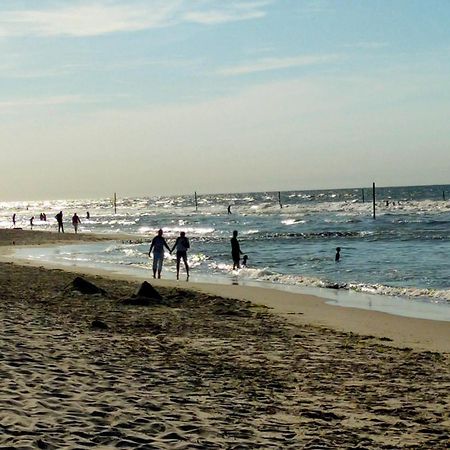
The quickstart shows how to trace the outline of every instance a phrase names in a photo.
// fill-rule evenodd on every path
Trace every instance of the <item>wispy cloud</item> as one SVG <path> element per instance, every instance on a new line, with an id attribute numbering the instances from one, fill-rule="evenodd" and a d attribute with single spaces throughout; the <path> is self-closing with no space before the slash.
<path id="1" fill-rule="evenodd" d="M 72 104 L 76 104 L 97 102 L 97 100 L 87 98 L 82 96 L 76 95 L 62 95 L 60 96 L 40 97 L 8 100 L 0 102 L 0 111 L 6 111 L 11 112 L 11 110 L 18 109 L 37 107 L 45 107 L 60 106 Z"/>
<path id="2" fill-rule="evenodd" d="M 245 64 L 223 68 L 218 71 L 218 74 L 226 76 L 235 76 L 249 74 L 258 72 L 278 70 L 299 67 L 318 65 L 330 63 L 338 61 L 342 59 L 342 55 L 336 54 L 326 54 L 324 55 L 308 55 L 292 57 L 276 58 L 265 58 Z"/>
<path id="3" fill-rule="evenodd" d="M 363 41 L 359 42 L 356 42 L 351 44 L 347 44 L 342 47 L 349 48 L 353 48 L 358 49 L 369 50 L 373 49 L 374 50 L 388 47 L 390 45 L 386 42 L 372 41 Z"/>
<path id="4" fill-rule="evenodd" d="M 186 21 L 207 25 L 211 25 L 229 22 L 256 19 L 264 17 L 266 13 L 263 8 L 265 6 L 271 2 L 263 1 L 258 2 L 243 3 L 235 2 L 222 2 L 221 6 L 217 8 L 201 11 L 188 11 L 184 17 Z"/>
<path id="5" fill-rule="evenodd" d="M 47 8 L 23 9 L 7 9 L 0 7 L 0 36 L 6 37 L 13 36 L 94 36 L 117 32 L 128 32 L 172 26 L 181 23 L 193 23 L 208 25 L 261 18 L 266 14 L 265 7 L 272 1 L 247 1 L 229 0 L 225 2 L 218 0 L 202 0 L 195 2 L 188 0 L 155 0 L 151 2 L 146 2 L 142 0 L 98 0 L 94 2 L 78 1 L 71 2 L 70 6 Z"/>

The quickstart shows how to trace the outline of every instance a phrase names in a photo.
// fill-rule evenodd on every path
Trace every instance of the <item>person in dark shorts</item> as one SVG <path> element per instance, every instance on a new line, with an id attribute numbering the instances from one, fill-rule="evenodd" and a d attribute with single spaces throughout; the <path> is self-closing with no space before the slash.
<path id="1" fill-rule="evenodd" d="M 161 273 L 163 264 L 164 256 L 164 248 L 166 248 L 170 253 L 170 249 L 162 235 L 164 230 L 159 229 L 157 235 L 153 238 L 148 254 L 150 258 L 153 249 L 153 278 L 156 278 L 156 273 L 158 273 L 158 278 L 161 278 Z"/>
<path id="2" fill-rule="evenodd" d="M 182 231 L 176 241 L 172 248 L 171 254 L 176 247 L 176 260 L 177 280 L 179 280 L 180 260 L 183 259 L 186 271 L 187 276 L 186 281 L 190 280 L 189 279 L 189 266 L 187 260 L 187 250 L 191 247 L 188 239 L 185 235 L 185 231 Z"/>
<path id="3" fill-rule="evenodd" d="M 77 234 L 79 224 L 81 224 L 81 221 L 77 213 L 74 213 L 73 217 L 72 218 L 72 224 L 74 228 L 75 234 Z"/>
<path id="4" fill-rule="evenodd" d="M 233 231 L 233 236 L 231 239 L 231 251 L 233 263 L 233 270 L 241 268 L 240 267 L 240 257 L 243 253 L 240 249 L 240 245 L 238 239 L 237 241 L 238 231 L 236 230 Z"/>

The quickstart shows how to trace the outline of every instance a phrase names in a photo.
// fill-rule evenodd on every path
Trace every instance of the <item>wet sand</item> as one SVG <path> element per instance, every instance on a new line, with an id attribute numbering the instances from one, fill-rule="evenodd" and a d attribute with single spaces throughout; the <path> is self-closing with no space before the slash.
<path id="1" fill-rule="evenodd" d="M 123 305 L 121 300 L 134 292 L 139 283 L 96 276 L 91 273 L 86 277 L 109 293 L 107 297 L 83 295 L 66 288 L 76 275 L 65 271 L 0 263 L 1 370 L 0 411 L 0 446 L 15 448 L 122 448 L 161 449 L 168 448 L 393 449 L 397 448 L 446 449 L 450 436 L 450 369 L 448 353 L 427 351 L 395 344 L 390 338 L 345 330 L 345 324 L 339 327 L 316 323 L 312 312 L 270 309 L 262 304 L 276 301 L 277 291 L 266 290 L 266 299 L 260 292 L 238 286 L 217 287 L 218 293 L 203 285 L 204 292 L 187 290 L 187 283 L 157 285 L 165 304 L 144 307 Z M 55 242 L 53 235 L 25 240 L 22 244 Z M 217 294 L 248 297 L 249 301 L 223 298 Z M 353 310 L 328 306 L 332 310 Z M 318 300 L 314 310 L 324 304 Z M 288 309 L 287 299 L 280 302 Z"/>

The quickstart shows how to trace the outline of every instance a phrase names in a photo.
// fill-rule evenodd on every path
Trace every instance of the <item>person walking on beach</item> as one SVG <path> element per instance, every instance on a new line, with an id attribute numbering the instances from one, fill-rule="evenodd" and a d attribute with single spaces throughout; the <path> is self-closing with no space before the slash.
<path id="1" fill-rule="evenodd" d="M 57 221 L 58 225 L 58 233 L 60 232 L 64 233 L 63 218 L 63 214 L 61 210 L 55 217 Z"/>
<path id="2" fill-rule="evenodd" d="M 75 232 L 75 234 L 77 234 L 78 226 L 80 223 L 81 225 L 81 221 L 77 213 L 74 213 L 73 217 L 72 218 L 72 224 L 74 228 Z"/>
<path id="3" fill-rule="evenodd" d="M 14 213 L 12 217 L 13 226 L 15 229 L 16 223 L 16 213 Z"/>
<path id="4" fill-rule="evenodd" d="M 33 229 L 33 225 L 34 217 L 33 215 L 30 219 L 30 225 L 31 231 Z"/>
<path id="5" fill-rule="evenodd" d="M 161 277 L 161 273 L 163 264 L 164 256 L 164 248 L 166 248 L 170 253 L 170 249 L 162 235 L 164 230 L 159 229 L 157 235 L 153 238 L 148 254 L 150 258 L 153 249 L 153 278 L 156 278 L 156 273 L 158 273 L 158 279 L 162 278 Z"/>
<path id="6" fill-rule="evenodd" d="M 171 254 L 176 247 L 176 260 L 177 280 L 179 280 L 180 260 L 183 259 L 184 264 L 187 276 L 186 281 L 190 280 L 189 279 L 189 266 L 187 260 L 187 250 L 191 247 L 188 239 L 185 235 L 185 231 L 182 231 L 176 241 L 172 248 Z"/>
<path id="7" fill-rule="evenodd" d="M 231 239 L 231 249 L 233 264 L 233 270 L 238 269 L 240 269 L 240 257 L 243 253 L 240 249 L 240 245 L 238 239 L 237 241 L 238 231 L 236 230 L 233 231 L 233 236 Z"/>

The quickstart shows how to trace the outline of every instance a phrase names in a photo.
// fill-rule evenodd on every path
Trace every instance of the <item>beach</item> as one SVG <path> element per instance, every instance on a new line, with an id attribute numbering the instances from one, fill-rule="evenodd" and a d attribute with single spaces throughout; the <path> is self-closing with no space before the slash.
<path id="1" fill-rule="evenodd" d="M 106 291 L 106 296 L 80 294 L 69 288 L 77 274 L 66 271 L 1 262 L 1 270 L 2 370 L 0 446 L 14 448 L 286 448 L 445 449 L 449 441 L 450 381 L 448 323 L 397 317 L 375 312 L 335 307 L 311 296 L 240 286 L 205 285 L 171 281 L 151 282 L 162 296 L 164 302 L 150 306 L 130 306 L 121 302 L 136 291 L 141 281 L 96 274 L 91 270 L 83 276 Z M 24 231 L 14 238 L 16 245 L 45 244 L 68 242 L 75 235 Z M 12 243 L 12 231 L 1 230 L 0 237 L 4 262 Z M 79 234 L 75 239 L 96 241 L 102 237 Z"/>

